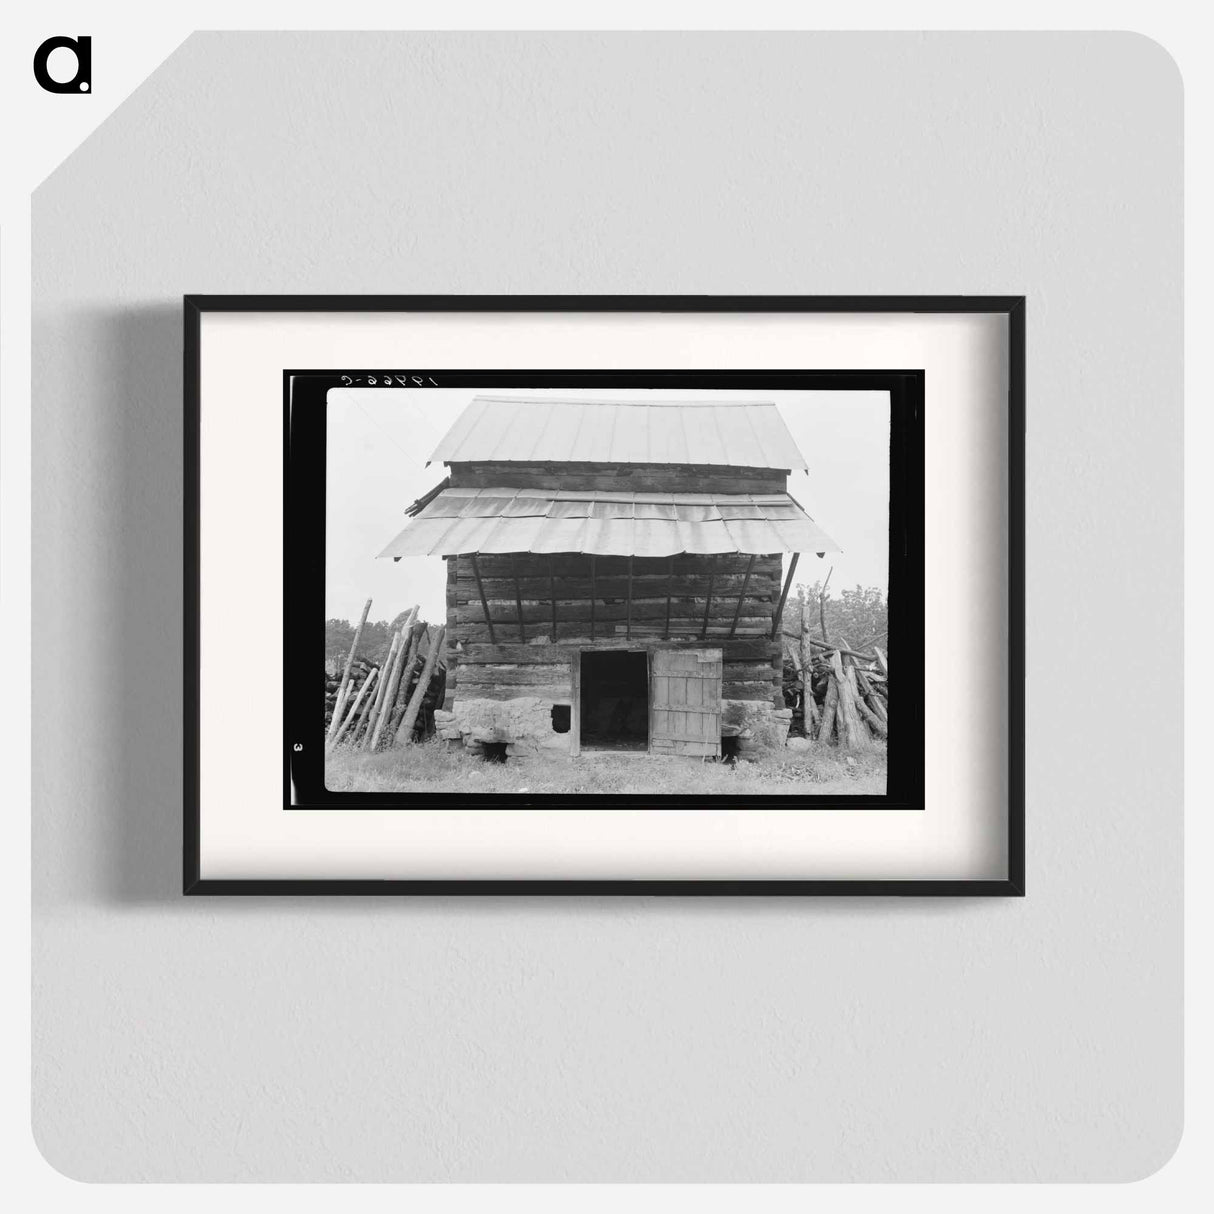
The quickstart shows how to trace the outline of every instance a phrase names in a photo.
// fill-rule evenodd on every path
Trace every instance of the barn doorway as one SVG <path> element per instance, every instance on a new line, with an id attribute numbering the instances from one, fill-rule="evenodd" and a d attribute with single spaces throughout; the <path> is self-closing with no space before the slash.
<path id="1" fill-rule="evenodd" d="M 647 656 L 645 652 L 609 651 L 591 651 L 580 654 L 580 720 L 581 748 L 596 750 L 647 751 L 649 740 L 649 696 Z"/>

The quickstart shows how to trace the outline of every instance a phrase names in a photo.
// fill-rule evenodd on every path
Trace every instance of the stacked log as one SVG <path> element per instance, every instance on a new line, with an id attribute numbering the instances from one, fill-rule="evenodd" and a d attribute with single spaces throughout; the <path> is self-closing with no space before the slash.
<path id="1" fill-rule="evenodd" d="M 341 687 L 342 677 L 342 669 L 332 676 L 326 669 L 325 688 L 325 722 L 326 734 L 329 735 Z M 362 657 L 354 659 L 350 666 L 349 679 L 356 692 L 376 665 Z M 341 718 L 346 714 L 342 713 L 339 718 L 339 725 Z M 348 702 L 346 706 L 347 712 L 349 707 Z"/>
<path id="2" fill-rule="evenodd" d="M 784 698 L 794 711 L 794 729 L 807 739 L 853 751 L 868 750 L 888 739 L 888 661 L 882 649 L 869 654 L 853 651 L 844 639 L 836 645 L 804 634 L 786 646 L 784 669 Z"/>

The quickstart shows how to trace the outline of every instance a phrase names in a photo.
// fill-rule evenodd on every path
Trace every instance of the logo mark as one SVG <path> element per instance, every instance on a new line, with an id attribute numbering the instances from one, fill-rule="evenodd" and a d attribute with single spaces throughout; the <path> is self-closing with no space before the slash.
<path id="1" fill-rule="evenodd" d="M 33 59 L 33 70 L 36 81 L 46 91 L 59 94 L 81 94 L 91 92 L 91 36 L 79 36 L 75 39 L 64 36 L 47 38 L 35 51 Z M 57 81 L 48 73 L 47 66 L 51 53 L 60 49 L 68 50 L 74 55 L 76 62 L 76 72 L 72 79 L 65 81 Z"/>

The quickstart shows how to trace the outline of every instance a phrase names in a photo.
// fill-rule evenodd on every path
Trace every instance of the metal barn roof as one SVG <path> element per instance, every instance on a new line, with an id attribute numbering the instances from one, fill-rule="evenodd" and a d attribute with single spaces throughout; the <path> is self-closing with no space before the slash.
<path id="1" fill-rule="evenodd" d="M 567 552 L 658 557 L 677 554 L 812 552 L 840 551 L 837 545 L 788 494 L 717 495 L 644 492 L 594 492 L 499 488 L 473 489 L 446 488 L 436 495 L 380 555 L 386 557 L 522 552 L 544 553 Z"/>
<path id="2" fill-rule="evenodd" d="M 551 397 L 478 395 L 466 408 L 432 454 L 430 462 L 566 462 L 725 465 L 806 471 L 807 465 L 774 403 L 555 399 Z"/>

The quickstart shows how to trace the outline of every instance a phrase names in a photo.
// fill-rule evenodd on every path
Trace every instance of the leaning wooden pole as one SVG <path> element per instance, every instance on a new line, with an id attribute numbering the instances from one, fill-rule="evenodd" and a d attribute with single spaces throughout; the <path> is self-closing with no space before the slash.
<path id="1" fill-rule="evenodd" d="M 366 602 L 350 648 L 335 702 L 328 735 L 329 740 L 333 739 L 338 730 L 346 698 L 352 665 L 373 600 L 369 598 Z"/>
<path id="2" fill-rule="evenodd" d="M 496 640 L 493 622 L 490 612 L 477 560 L 476 553 L 470 553 L 471 564 L 477 587 L 491 644 L 496 644 Z"/>
<path id="3" fill-rule="evenodd" d="M 665 621 L 663 633 L 663 639 L 668 639 L 670 635 L 673 580 L 674 576 L 674 558 L 672 554 L 667 559 L 666 603 L 665 608 Z"/>
<path id="4" fill-rule="evenodd" d="M 395 662 L 397 652 L 400 647 L 401 634 L 398 629 L 393 635 L 387 655 L 381 665 L 381 675 L 374 700 L 372 701 L 366 727 L 361 740 L 361 748 L 365 749 L 369 745 L 382 708 L 390 672 Z"/>
<path id="5" fill-rule="evenodd" d="M 755 554 L 750 554 L 742 587 L 728 634 L 729 640 L 734 637 L 741 613 L 756 558 Z"/>
<path id="6" fill-rule="evenodd" d="M 396 740 L 409 744 L 412 738 L 412 732 L 441 651 L 445 634 L 444 625 L 432 639 L 424 668 L 397 734 Z"/>
<path id="7" fill-rule="evenodd" d="M 521 594 L 521 588 L 517 552 L 511 555 L 511 567 L 515 592 L 517 617 L 520 643 L 525 643 L 526 639 Z"/>
<path id="8" fill-rule="evenodd" d="M 801 670 L 802 690 L 803 732 L 807 738 L 813 738 L 813 728 L 816 723 L 817 709 L 812 690 L 812 654 L 809 642 L 809 624 L 806 611 L 808 597 L 802 599 L 801 624 L 799 640 L 799 653 Z"/>
<path id="9" fill-rule="evenodd" d="M 327 742 L 325 753 L 327 754 L 339 743 L 349 727 L 356 717 L 360 706 L 365 695 L 374 682 L 379 672 L 378 666 L 371 670 L 358 693 L 348 715 L 333 739 Z"/>
<path id="10" fill-rule="evenodd" d="M 400 721 L 407 708 L 410 697 L 410 687 L 421 640 L 429 626 L 423 623 L 419 627 L 415 627 L 401 673 L 397 698 L 387 727 L 390 739 L 389 745 L 394 746 L 398 740 L 397 733 Z"/>
<path id="11" fill-rule="evenodd" d="M 830 656 L 832 678 L 838 689 L 836 711 L 840 743 L 848 749 L 857 750 L 868 747 L 871 740 L 863 720 L 856 706 L 857 694 L 853 673 L 844 669 L 843 661 L 835 650 Z"/>
<path id="12" fill-rule="evenodd" d="M 773 641 L 780 635 L 782 618 L 785 605 L 799 559 L 799 553 L 793 552 L 790 564 L 784 583 L 772 624 L 771 637 Z"/>
<path id="13" fill-rule="evenodd" d="M 829 640 L 826 627 L 824 607 L 826 597 L 826 593 L 833 570 L 833 565 L 828 572 L 827 576 L 822 585 L 819 595 L 819 620 L 822 633 L 822 640 L 825 642 Z"/>
<path id="14" fill-rule="evenodd" d="M 629 553 L 628 560 L 626 622 L 626 638 L 631 639 L 633 595 L 633 581 L 634 559 L 633 555 Z"/>
<path id="15" fill-rule="evenodd" d="M 383 702 L 370 744 L 373 752 L 377 747 L 393 712 L 397 696 L 405 658 L 418 612 L 418 607 L 414 605 L 402 627 L 395 660 L 392 666 Z"/>
<path id="16" fill-rule="evenodd" d="M 593 552 L 590 556 L 591 592 L 590 605 L 590 640 L 595 641 L 596 620 L 595 611 L 596 613 L 597 581 L 596 558 Z"/>
<path id="17" fill-rule="evenodd" d="M 821 716 L 817 726 L 816 739 L 823 744 L 829 744 L 834 729 L 838 700 L 838 685 L 832 673 L 827 680 L 827 689 L 824 699 Z"/>

